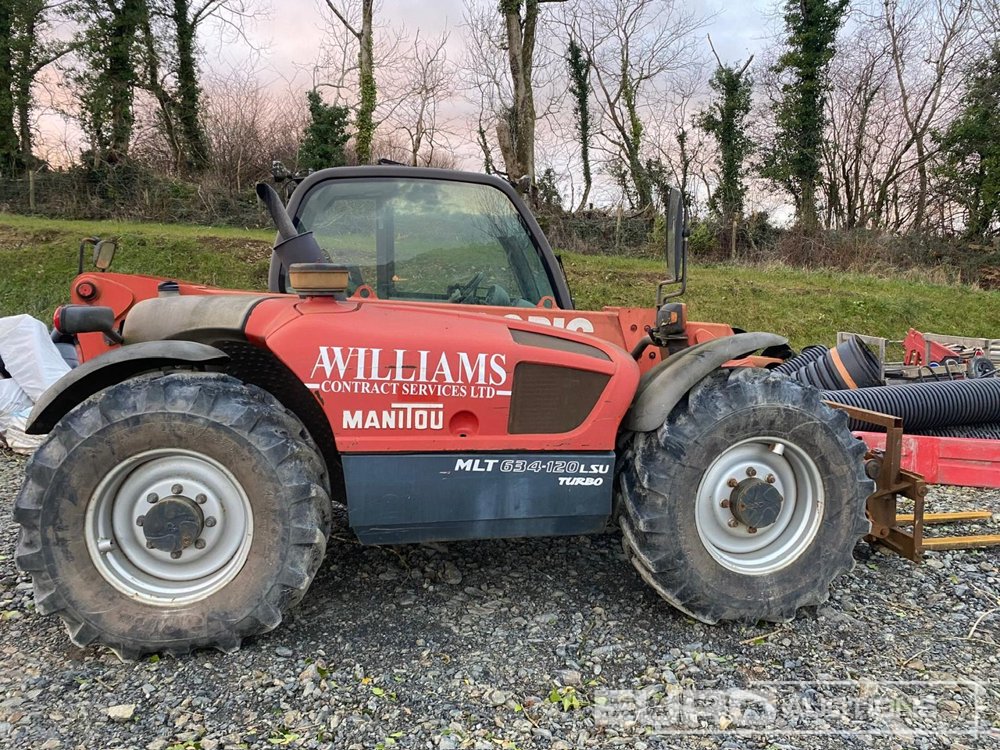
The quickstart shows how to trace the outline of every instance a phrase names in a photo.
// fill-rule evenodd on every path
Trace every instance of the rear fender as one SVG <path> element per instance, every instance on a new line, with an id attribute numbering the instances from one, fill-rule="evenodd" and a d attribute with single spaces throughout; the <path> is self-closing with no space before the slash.
<path id="1" fill-rule="evenodd" d="M 648 432 L 659 428 L 676 405 L 694 385 L 727 362 L 736 359 L 763 348 L 787 344 L 787 339 L 775 334 L 759 332 L 753 332 L 713 339 L 691 347 L 671 356 L 660 365 L 644 374 L 641 380 L 631 407 L 623 422 L 625 429 L 635 432 Z"/>
<path id="2" fill-rule="evenodd" d="M 108 387 L 122 382 L 138 374 L 168 368 L 204 368 L 224 365 L 229 358 L 226 354 L 214 347 L 199 343 L 178 340 L 174 341 L 151 341 L 118 348 L 84 363 L 66 374 L 44 392 L 32 411 L 26 429 L 27 434 L 47 434 L 63 416 L 88 397 Z"/>

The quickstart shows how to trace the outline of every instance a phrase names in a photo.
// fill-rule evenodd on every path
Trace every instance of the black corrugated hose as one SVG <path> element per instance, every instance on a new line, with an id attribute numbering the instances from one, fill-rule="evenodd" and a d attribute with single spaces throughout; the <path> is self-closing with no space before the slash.
<path id="1" fill-rule="evenodd" d="M 825 390 L 822 398 L 835 402 L 901 417 L 907 433 L 963 425 L 982 425 L 1000 422 L 1000 379 L 987 379 L 939 382 L 930 382 L 849 390 Z M 855 430 L 872 430 L 872 425 L 851 419 L 851 428 Z"/>

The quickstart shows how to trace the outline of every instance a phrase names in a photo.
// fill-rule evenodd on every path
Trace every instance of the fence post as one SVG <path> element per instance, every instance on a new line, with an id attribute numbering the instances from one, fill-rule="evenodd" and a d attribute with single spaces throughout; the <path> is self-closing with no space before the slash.
<path id="1" fill-rule="evenodd" d="M 29 167 L 27 171 L 28 183 L 28 197 L 29 211 L 34 212 L 36 207 L 35 194 L 35 171 Z"/>

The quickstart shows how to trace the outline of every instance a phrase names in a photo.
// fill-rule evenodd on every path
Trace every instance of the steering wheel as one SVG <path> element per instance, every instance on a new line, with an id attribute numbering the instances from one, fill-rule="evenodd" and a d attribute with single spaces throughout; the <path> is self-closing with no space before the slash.
<path id="1" fill-rule="evenodd" d="M 449 301 L 457 303 L 467 303 L 473 301 L 475 292 L 479 287 L 485 276 L 484 272 L 480 271 L 475 273 L 471 279 L 465 284 L 458 283 L 454 285 L 454 290 L 450 293 Z"/>

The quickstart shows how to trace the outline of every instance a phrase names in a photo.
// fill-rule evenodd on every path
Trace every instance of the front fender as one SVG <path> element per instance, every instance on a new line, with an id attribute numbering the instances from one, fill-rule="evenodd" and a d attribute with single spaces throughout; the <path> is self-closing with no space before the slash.
<path id="1" fill-rule="evenodd" d="M 676 405 L 692 387 L 726 362 L 736 359 L 763 348 L 787 344 L 787 339 L 776 334 L 759 332 L 753 332 L 713 339 L 681 351 L 645 374 L 641 380 L 631 407 L 623 422 L 625 429 L 635 432 L 647 432 L 659 428 Z"/>
<path id="2" fill-rule="evenodd" d="M 32 411 L 26 427 L 27 434 L 47 434 L 62 417 L 85 399 L 103 389 L 122 382 L 138 374 L 176 366 L 201 367 L 224 364 L 229 357 L 217 348 L 196 342 L 173 340 L 139 343 L 115 349 L 88 361 L 66 374 L 44 392 Z"/>

